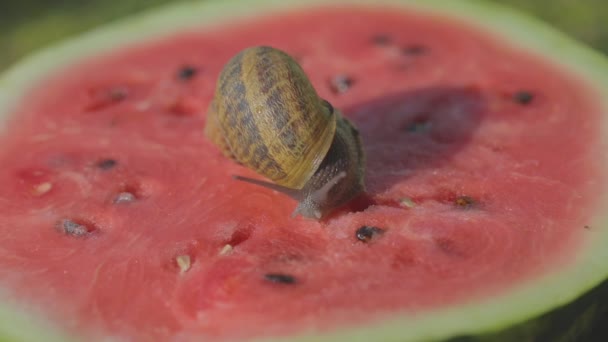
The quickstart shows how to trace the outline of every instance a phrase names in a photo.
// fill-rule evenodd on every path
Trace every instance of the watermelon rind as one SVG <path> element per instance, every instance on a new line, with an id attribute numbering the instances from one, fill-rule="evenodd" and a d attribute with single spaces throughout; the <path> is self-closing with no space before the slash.
<path id="1" fill-rule="evenodd" d="M 280 11 L 296 11 L 314 6 L 337 6 L 356 4 L 374 6 L 392 6 L 442 15 L 489 33 L 508 44 L 540 57 L 586 83 L 596 92 L 593 96 L 602 107 L 602 147 L 606 145 L 608 117 L 608 63 L 604 56 L 535 19 L 500 5 L 479 0 L 378 0 L 374 1 L 354 0 L 256 0 L 255 3 L 232 0 L 209 0 L 174 4 L 166 6 L 116 22 L 64 42 L 24 59 L 0 76 L 0 123 L 7 123 L 14 108 L 24 101 L 24 95 L 45 78 L 89 57 L 98 56 L 123 48 L 173 35 L 185 30 L 199 30 L 206 27 L 238 25 L 239 20 Z M 588 341 L 592 338 L 586 334 L 608 310 L 608 202 L 602 197 L 593 210 L 596 216 L 587 218 L 590 229 L 586 232 L 581 249 L 570 262 L 559 269 L 523 282 L 500 296 L 420 313 L 403 315 L 395 314 L 394 318 L 364 326 L 348 327 L 327 333 L 303 332 L 288 340 L 293 341 L 509 341 Z M 57 329 L 41 313 L 44 308 L 22 307 L 15 298 L 9 298 L 0 291 L 0 341 L 71 341 L 70 337 Z M 598 194 L 608 194 L 603 183 L 597 187 Z M 596 156 L 605 165 L 606 153 Z"/>

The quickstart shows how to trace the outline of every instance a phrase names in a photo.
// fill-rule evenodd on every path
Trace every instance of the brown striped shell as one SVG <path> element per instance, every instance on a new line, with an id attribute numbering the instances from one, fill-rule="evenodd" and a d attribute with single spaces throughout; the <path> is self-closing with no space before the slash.
<path id="1" fill-rule="evenodd" d="M 336 128 L 336 117 L 319 97 L 304 72 L 295 60 L 282 51 L 268 47 L 252 47 L 241 51 L 228 62 L 220 74 L 215 93 L 207 118 L 206 135 L 221 148 L 224 154 L 280 185 L 296 189 L 301 189 L 318 168 L 330 147 Z"/>
<path id="2" fill-rule="evenodd" d="M 358 133 L 354 126 L 347 120 L 328 102 L 320 98 L 302 69 L 293 58 L 281 51 L 270 47 L 254 47 L 245 49 L 229 60 L 219 76 L 214 97 L 209 107 L 204 134 L 228 157 L 266 177 L 275 183 L 238 176 L 235 178 L 285 193 L 300 202 L 293 214 L 300 214 L 305 217 L 319 219 L 336 208 L 343 205 L 364 191 L 364 157 Z"/>

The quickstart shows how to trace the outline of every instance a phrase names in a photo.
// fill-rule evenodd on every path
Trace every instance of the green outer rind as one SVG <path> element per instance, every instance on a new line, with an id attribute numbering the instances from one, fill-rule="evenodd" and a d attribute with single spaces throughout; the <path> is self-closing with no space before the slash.
<path id="1" fill-rule="evenodd" d="M 508 293 L 485 301 L 456 306 L 414 316 L 401 316 L 366 327 L 354 327 L 318 336 L 303 334 L 289 341 L 387 341 L 496 340 L 500 341 L 525 340 L 540 336 L 551 337 L 566 341 L 582 332 L 605 309 L 608 298 L 608 247 L 608 202 L 602 197 L 596 210 L 597 216 L 589 219 L 590 230 L 586 232 L 585 245 L 577 258 L 560 270 L 522 284 Z M 216 25 L 230 25 L 229 21 L 277 10 L 294 10 L 328 2 L 321 0 L 310 0 L 305 2 L 274 0 L 257 0 L 253 13 L 251 7 L 234 0 L 209 0 L 196 3 L 185 3 L 163 7 L 97 30 L 53 47 L 26 59 L 6 72 L 0 79 L 0 120 L 4 120 L 21 101 L 21 96 L 43 78 L 85 58 L 107 53 L 132 44 L 160 38 L 184 30 Z M 608 115 L 608 80 L 608 63 L 604 57 L 534 19 L 500 6 L 477 0 L 386 0 L 376 1 L 354 0 L 331 0 L 332 4 L 348 3 L 402 5 L 432 13 L 445 14 L 503 38 L 514 45 L 525 49 L 563 67 L 589 84 L 602 102 L 604 116 Z M 51 328 L 49 323 L 4 301 L 0 310 L 0 340 L 13 341 L 69 341 L 66 337 Z M 607 146 L 608 120 L 602 120 L 602 147 Z M 598 186 L 598 193 L 605 194 L 605 183 Z M 605 165 L 606 154 L 598 156 Z"/>
<path id="2" fill-rule="evenodd" d="M 3 295 L 0 298 L 2 298 L 0 309 L 0 342 L 34 341 L 63 342 L 70 342 L 74 339 L 63 334 L 49 322 L 38 317 L 30 312 L 28 313 L 24 308 L 20 308 L 14 303 L 9 304 L 5 299 L 7 297 Z"/>

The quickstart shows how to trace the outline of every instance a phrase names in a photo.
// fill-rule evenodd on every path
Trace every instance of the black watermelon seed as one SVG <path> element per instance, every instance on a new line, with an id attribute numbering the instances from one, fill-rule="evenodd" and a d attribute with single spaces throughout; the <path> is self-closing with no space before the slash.
<path id="1" fill-rule="evenodd" d="M 464 209 L 472 207 L 475 203 L 475 201 L 472 197 L 468 196 L 458 196 L 454 201 L 454 202 L 456 206 Z"/>
<path id="2" fill-rule="evenodd" d="M 96 165 L 99 169 L 106 170 L 112 169 L 113 168 L 117 165 L 117 161 L 113 159 L 102 159 L 104 160 L 100 160 Z"/>
<path id="3" fill-rule="evenodd" d="M 590 229 L 590 226 L 589 225 L 585 225 L 584 228 L 585 229 Z"/>
<path id="4" fill-rule="evenodd" d="M 411 44 L 413 45 L 409 45 L 402 48 L 402 53 L 406 55 L 416 56 L 424 54 L 428 52 L 428 48 L 426 46 L 418 44 Z"/>
<path id="5" fill-rule="evenodd" d="M 371 39 L 371 42 L 375 45 L 383 46 L 390 45 L 393 41 L 392 37 L 387 34 L 376 34 L 378 35 L 374 35 Z"/>
<path id="6" fill-rule="evenodd" d="M 186 81 L 191 79 L 196 75 L 198 71 L 195 67 L 189 66 L 185 65 L 187 66 L 184 66 L 179 70 L 177 75 L 178 79 Z"/>
<path id="7" fill-rule="evenodd" d="M 95 230 L 94 227 L 68 219 L 64 219 L 59 221 L 56 225 L 57 230 L 67 235 L 78 237 L 86 235 L 91 232 Z"/>
<path id="8" fill-rule="evenodd" d="M 384 229 L 372 226 L 363 226 L 356 230 L 356 238 L 361 241 L 364 242 L 369 242 L 374 236 L 379 235 L 384 233 Z"/>
<path id="9" fill-rule="evenodd" d="M 338 94 L 342 94 L 346 92 L 353 86 L 354 82 L 354 80 L 350 77 L 346 75 L 339 75 L 335 77 L 330 81 L 330 86 L 333 93 Z"/>
<path id="10" fill-rule="evenodd" d="M 520 104 L 525 105 L 531 103 L 534 98 L 534 96 L 531 92 L 525 91 L 517 91 L 513 96 L 514 101 Z"/>
<path id="11" fill-rule="evenodd" d="M 114 87 L 116 88 L 111 88 L 108 92 L 108 96 L 110 100 L 114 102 L 118 102 L 123 100 L 127 98 L 128 92 L 127 88 L 123 87 Z"/>
<path id="12" fill-rule="evenodd" d="M 278 273 L 269 273 L 264 276 L 264 278 L 268 281 L 275 283 L 284 284 L 295 284 L 296 282 L 296 278 L 290 275 Z"/>
<path id="13" fill-rule="evenodd" d="M 412 122 L 407 125 L 406 130 L 413 133 L 425 132 L 429 131 L 431 127 L 431 123 L 427 120 L 421 119 L 420 120 L 416 120 Z"/>

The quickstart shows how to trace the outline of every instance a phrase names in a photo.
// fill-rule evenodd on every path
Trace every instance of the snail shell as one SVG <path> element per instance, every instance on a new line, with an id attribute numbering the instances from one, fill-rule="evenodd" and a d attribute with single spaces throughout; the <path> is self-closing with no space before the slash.
<path id="1" fill-rule="evenodd" d="M 300 202 L 293 214 L 318 219 L 347 202 L 364 190 L 363 177 L 364 158 L 357 130 L 330 103 L 319 97 L 303 70 L 293 58 L 278 49 L 267 47 L 252 47 L 244 50 L 231 58 L 220 73 L 214 97 L 209 107 L 205 129 L 206 136 L 219 147 L 223 154 L 269 179 L 272 183 L 239 176 L 235 178 L 285 193 Z"/>

